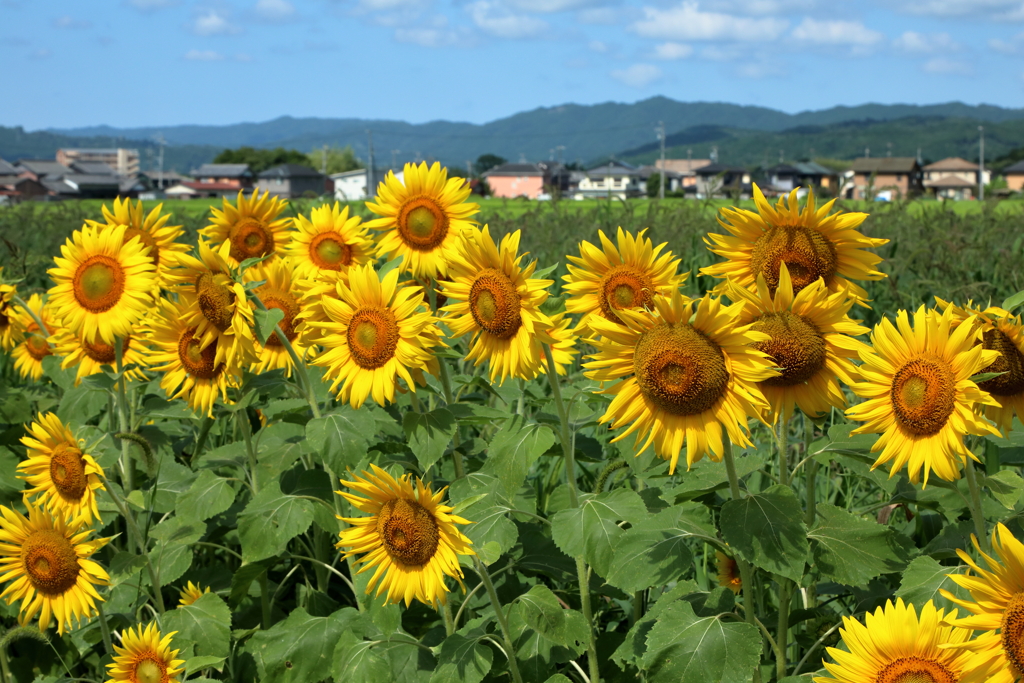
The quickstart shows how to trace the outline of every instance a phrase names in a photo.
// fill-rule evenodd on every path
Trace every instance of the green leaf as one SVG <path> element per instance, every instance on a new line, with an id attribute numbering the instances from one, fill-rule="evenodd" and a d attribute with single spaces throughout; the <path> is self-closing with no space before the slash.
<path id="1" fill-rule="evenodd" d="M 491 669 L 493 654 L 491 649 L 481 644 L 478 638 L 467 638 L 457 632 L 445 638 L 438 655 L 438 666 L 429 679 L 429 683 L 480 683 Z"/>
<path id="2" fill-rule="evenodd" d="M 932 599 L 937 607 L 948 610 L 954 608 L 962 610 L 956 604 L 942 596 L 940 590 L 947 590 L 959 599 L 970 599 L 970 594 L 947 577 L 951 574 L 963 574 L 967 568 L 963 566 L 952 567 L 940 565 L 938 561 L 928 556 L 920 556 L 911 561 L 904 571 L 896 596 L 919 607 Z"/>
<path id="3" fill-rule="evenodd" d="M 555 674 L 548 679 L 543 683 L 572 683 L 572 681 L 568 678 L 562 674 Z"/>
<path id="4" fill-rule="evenodd" d="M 61 365 L 64 358 L 54 355 L 45 356 L 41 361 L 45 375 L 49 378 L 63 391 L 67 391 L 74 387 L 74 384 L 77 373 L 75 368 L 62 369 Z"/>
<path id="5" fill-rule="evenodd" d="M 186 677 L 198 671 L 208 668 L 215 668 L 219 671 L 222 668 L 221 665 L 227 657 L 197 656 L 186 659 L 185 674 Z"/>
<path id="6" fill-rule="evenodd" d="M 333 659 L 332 672 L 334 680 L 338 683 L 378 683 L 391 680 L 391 669 L 387 660 L 373 649 L 374 645 L 371 641 L 366 641 L 350 632 L 344 632 L 337 643 Z"/>
<path id="7" fill-rule="evenodd" d="M 262 683 L 303 683 L 322 680 L 330 676 L 335 649 L 343 633 L 351 635 L 350 626 L 361 624 L 361 617 L 354 608 L 344 608 L 328 617 L 312 617 L 301 607 L 297 607 L 285 620 L 276 624 L 268 630 L 255 633 L 245 648 L 256 659 Z"/>
<path id="8" fill-rule="evenodd" d="M 647 636 L 647 649 L 642 659 L 642 667 L 648 674 L 647 680 L 651 683 L 705 683 L 709 681 L 721 683 L 749 683 L 753 672 L 759 663 L 762 644 L 760 634 L 755 626 L 745 623 L 724 621 L 714 617 L 698 618 L 689 602 L 679 601 L 666 608 Z"/>
<path id="9" fill-rule="evenodd" d="M 96 416 L 107 407 L 107 393 L 90 389 L 84 385 L 67 390 L 61 398 L 56 413 L 63 423 L 74 422 L 84 423 Z M 10 421 L 6 417 L 3 421 Z M 27 400 L 25 404 L 27 409 Z"/>
<path id="10" fill-rule="evenodd" d="M 475 501 L 461 508 L 460 516 L 474 523 L 460 529 L 474 542 L 474 549 L 485 564 L 490 565 L 514 545 L 518 535 L 516 525 L 507 515 L 512 506 L 501 492 L 501 486 L 497 477 L 479 472 L 475 472 L 453 482 L 450 489 L 450 499 L 454 505 L 461 505 L 463 501 L 475 498 Z M 480 494 L 486 494 L 481 499 Z"/>
<path id="11" fill-rule="evenodd" d="M 235 607 L 247 596 L 252 582 L 269 569 L 268 568 L 274 564 L 273 560 L 268 559 L 261 562 L 250 564 L 244 564 L 232 573 L 231 578 L 231 591 L 228 599 L 231 606 Z"/>
<path id="12" fill-rule="evenodd" d="M 835 425 L 829 428 L 827 439 L 819 440 L 811 444 L 809 452 L 819 463 L 826 464 L 828 460 L 828 453 L 841 451 L 869 453 L 878 437 L 876 434 L 867 434 L 851 435 L 851 431 L 856 428 L 857 424 L 844 423 Z"/>
<path id="13" fill-rule="evenodd" d="M 504 423 L 501 429 L 491 438 L 486 461 L 481 471 L 495 475 L 502 483 L 503 491 L 509 499 L 513 498 L 523 484 L 531 467 L 543 453 L 547 451 L 555 442 L 555 435 L 548 427 L 528 422 L 523 416 L 515 415 Z"/>
<path id="14" fill-rule="evenodd" d="M 267 339 L 275 333 L 275 327 L 284 319 L 284 312 L 278 308 L 272 308 L 267 310 L 257 309 L 253 311 L 254 315 L 255 331 L 258 339 L 261 345 L 266 345 Z"/>
<path id="15" fill-rule="evenodd" d="M 817 508 L 818 521 L 807 535 L 813 540 L 812 551 L 816 565 L 823 574 L 844 585 L 858 586 L 865 585 L 873 578 L 881 574 L 900 571 L 905 567 L 909 559 L 907 552 L 899 543 L 895 531 L 889 527 L 861 518 L 833 505 L 819 504 Z"/>
<path id="16" fill-rule="evenodd" d="M 1001 372 L 988 372 L 976 374 L 970 377 L 970 381 L 977 383 L 985 382 L 1009 373 L 1006 371 Z"/>
<path id="17" fill-rule="evenodd" d="M 373 416 L 368 410 L 355 410 L 345 405 L 322 417 L 310 420 L 306 427 L 306 436 L 311 446 L 321 454 L 324 463 L 338 476 L 345 471 L 347 467 L 354 467 L 365 457 L 370 440 L 376 434 L 377 430 Z"/>
<path id="18" fill-rule="evenodd" d="M 1016 308 L 1022 304 L 1024 304 L 1024 290 L 1010 296 L 1002 302 L 1001 308 L 1011 312 Z"/>
<path id="19" fill-rule="evenodd" d="M 206 593 L 190 605 L 180 607 L 163 613 L 161 623 L 163 632 L 178 631 L 182 637 L 195 642 L 197 655 L 215 658 L 226 658 L 230 653 L 229 645 L 230 641 L 231 613 L 224 600 L 214 593 Z"/>
<path id="20" fill-rule="evenodd" d="M 159 541 L 149 553 L 149 559 L 156 569 L 161 584 L 165 585 L 175 581 L 183 575 L 191 566 L 194 554 L 192 544 L 199 540 L 206 531 L 206 523 L 192 520 L 186 521 L 178 517 L 171 517 L 154 527 L 149 535 Z"/>
<path id="21" fill-rule="evenodd" d="M 283 494 L 278 483 L 274 482 L 268 485 L 255 496 L 238 517 L 238 530 L 244 562 L 253 562 L 281 554 L 291 539 L 305 531 L 313 520 L 313 503 L 307 500 Z"/>
<path id="22" fill-rule="evenodd" d="M 803 509 L 793 490 L 789 486 L 776 485 L 759 494 L 749 494 L 740 500 L 729 500 L 721 507 L 720 524 L 723 539 L 748 561 L 768 571 L 799 581 L 808 555 L 808 544 L 805 527 L 802 521 Z"/>
<path id="23" fill-rule="evenodd" d="M 694 537 L 716 538 L 716 533 L 711 521 L 708 509 L 704 505 L 689 502 L 667 508 L 645 520 L 638 522 L 620 536 L 614 547 L 611 566 L 607 577 L 608 583 L 630 593 L 676 580 L 690 568 L 692 556 L 686 541 Z"/>
<path id="24" fill-rule="evenodd" d="M 403 420 L 403 427 L 411 450 L 416 456 L 421 468 L 425 472 L 437 462 L 443 456 L 457 429 L 457 423 L 451 412 L 444 408 L 439 408 L 426 413 L 419 413 L 412 411 L 405 413 Z"/>
<path id="25" fill-rule="evenodd" d="M 187 492 L 178 495 L 175 506 L 179 515 L 200 520 L 205 520 L 215 516 L 227 510 L 235 500 L 236 492 L 228 480 L 218 476 L 211 470 L 202 470 Z"/>
<path id="26" fill-rule="evenodd" d="M 1018 473 L 1009 469 L 1004 469 L 991 476 L 986 476 L 983 480 L 983 485 L 987 487 L 995 498 L 1007 509 L 1013 509 L 1020 498 L 1022 490 L 1024 490 L 1024 481 Z"/>
<path id="27" fill-rule="evenodd" d="M 515 604 L 510 609 L 518 609 L 520 617 L 528 627 L 559 646 L 575 649 L 579 648 L 581 641 L 585 642 L 587 637 L 586 630 L 581 635 L 574 626 L 573 617 L 577 612 L 563 608 L 551 590 L 544 585 L 535 585 L 526 593 L 518 597 Z"/>
<path id="28" fill-rule="evenodd" d="M 694 498 L 708 491 L 728 486 L 728 474 L 725 467 L 724 462 L 716 462 L 705 457 L 681 476 L 682 483 L 665 491 L 663 498 L 670 503 L 680 502 Z M 740 479 L 762 467 L 766 461 L 766 456 L 762 453 L 748 452 L 735 460 L 737 475 Z M 626 462 L 632 462 L 631 458 Z M 653 453 L 653 449 L 648 450 Z"/>
<path id="29" fill-rule="evenodd" d="M 580 496 L 578 508 L 571 508 L 559 511 L 552 519 L 552 537 L 560 549 L 571 557 L 583 556 L 600 576 L 607 576 L 611 565 L 614 546 L 623 532 L 617 523 L 624 520 L 636 524 L 648 516 L 646 507 L 638 494 L 629 489 L 615 489 L 601 494 L 584 494 Z"/>

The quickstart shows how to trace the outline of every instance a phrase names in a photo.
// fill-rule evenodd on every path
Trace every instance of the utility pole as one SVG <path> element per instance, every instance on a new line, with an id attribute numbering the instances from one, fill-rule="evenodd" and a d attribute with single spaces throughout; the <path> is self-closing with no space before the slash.
<path id="1" fill-rule="evenodd" d="M 665 145 L 666 139 L 664 123 L 659 120 L 658 137 L 660 141 L 660 159 L 661 157 L 660 168 L 659 199 L 663 200 L 665 196 Z"/>
<path id="2" fill-rule="evenodd" d="M 374 163 L 374 154 L 372 136 L 372 131 L 367 128 L 368 142 L 368 157 L 367 178 L 366 197 L 371 200 L 376 194 L 376 187 Z"/>
<path id="3" fill-rule="evenodd" d="M 327 167 L 328 145 L 324 143 L 323 148 L 323 152 L 321 168 L 321 172 L 324 176 L 327 174 Z"/>
<path id="4" fill-rule="evenodd" d="M 162 191 L 164 188 L 163 174 L 164 150 L 165 140 L 162 134 L 158 132 L 156 142 L 157 140 L 159 146 L 158 167 L 158 190 Z"/>
<path id="5" fill-rule="evenodd" d="M 557 162 L 561 165 L 563 162 L 563 153 L 565 149 L 565 145 L 559 145 L 555 147 L 557 154 Z"/>
<path id="6" fill-rule="evenodd" d="M 979 158 L 980 162 L 979 167 L 979 177 L 978 181 L 979 187 L 979 200 L 984 201 L 984 127 L 979 125 L 978 128 L 980 136 L 980 150 Z"/>
<path id="7" fill-rule="evenodd" d="M 891 142 L 887 142 L 887 157 L 891 157 L 892 155 L 892 144 Z"/>
<path id="8" fill-rule="evenodd" d="M 392 170 L 397 169 L 397 155 L 401 150 L 392 149 L 391 152 L 391 159 L 392 163 L 391 166 Z"/>

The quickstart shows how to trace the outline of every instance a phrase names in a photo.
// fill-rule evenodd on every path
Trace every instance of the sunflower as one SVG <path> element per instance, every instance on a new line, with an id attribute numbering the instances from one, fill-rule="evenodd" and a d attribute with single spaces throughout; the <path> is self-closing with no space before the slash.
<path id="1" fill-rule="evenodd" d="M 548 345 L 552 353 L 552 358 L 558 375 L 566 375 L 567 367 L 572 364 L 574 359 L 578 352 L 575 348 L 577 337 L 570 328 L 571 320 L 565 311 L 550 315 L 551 325 L 539 338 L 541 342 Z"/>
<path id="2" fill-rule="evenodd" d="M 580 257 L 567 255 L 569 274 L 564 276 L 564 290 L 570 295 L 566 301 L 566 310 L 570 313 L 583 314 L 576 331 L 586 331 L 590 315 L 599 315 L 613 322 L 622 324 L 616 313 L 619 309 L 651 308 L 656 295 L 670 295 L 688 278 L 688 273 L 680 275 L 677 271 L 680 260 L 666 249 L 667 242 L 655 247 L 650 239 L 645 237 L 646 228 L 635 236 L 619 227 L 617 235 L 617 246 L 599 229 L 601 249 L 585 240 L 579 244 Z"/>
<path id="3" fill-rule="evenodd" d="M 109 679 L 104 683 L 118 683 L 124 681 L 131 683 L 180 683 L 179 675 L 183 674 L 185 661 L 177 658 L 179 650 L 170 650 L 172 638 L 177 632 L 170 632 L 164 637 L 154 623 L 150 623 L 144 630 L 140 624 L 136 629 L 128 628 L 121 636 L 121 646 L 114 645 L 116 653 L 113 663 L 107 665 Z"/>
<path id="4" fill-rule="evenodd" d="M 282 311 L 283 317 L 278 325 L 301 359 L 306 355 L 307 347 L 300 339 L 296 331 L 297 317 L 300 312 L 300 300 L 302 293 L 296 282 L 294 267 L 289 260 L 280 259 L 268 264 L 261 264 L 247 272 L 247 276 L 254 281 L 266 282 L 252 291 L 263 303 L 268 310 L 275 309 Z M 274 332 L 268 336 L 265 345 L 257 345 L 256 351 L 257 359 L 250 368 L 253 373 L 260 373 L 281 368 L 285 369 L 287 376 L 291 375 L 293 362 L 282 342 Z"/>
<path id="5" fill-rule="evenodd" d="M 39 294 L 33 294 L 26 303 L 27 309 L 20 305 L 14 306 L 12 311 L 18 326 L 23 332 L 24 340 L 16 346 L 12 353 L 16 368 L 23 377 L 38 381 L 42 376 L 44 371 L 42 363 L 43 359 L 53 353 L 48 338 L 40 329 L 35 317 L 41 319 L 47 331 L 51 333 L 58 328 L 58 322 L 54 317 L 50 308 Z"/>
<path id="6" fill-rule="evenodd" d="M 203 590 L 201 586 L 189 581 L 187 584 L 186 588 L 179 592 L 180 600 L 179 602 L 180 606 L 189 606 L 205 594 L 210 593 L 210 587 L 208 586 Z"/>
<path id="7" fill-rule="evenodd" d="M 945 625 L 942 621 L 956 617 L 956 609 L 947 615 L 930 600 L 922 606 L 919 618 L 914 606 L 898 598 L 895 606 L 890 599 L 885 605 L 866 615 L 864 623 L 850 617 L 844 617 L 840 634 L 848 650 L 830 647 L 826 650 L 835 663 L 822 662 L 831 677 L 814 677 L 815 683 L 832 683 L 837 680 L 846 683 L 959 683 L 968 680 L 960 677 L 967 669 L 968 656 L 951 648 L 967 642 L 972 632 L 968 629 Z"/>
<path id="8" fill-rule="evenodd" d="M 13 307 L 11 302 L 17 293 L 15 285 L 4 282 L 3 267 L 0 265 L 0 349 L 8 353 L 22 340 L 23 332 L 15 318 Z"/>
<path id="9" fill-rule="evenodd" d="M 1000 434 L 994 427 L 974 412 L 975 404 L 994 405 L 995 401 L 969 378 L 993 363 L 1000 353 L 974 344 L 979 335 L 973 315 L 952 331 L 952 312 L 948 310 L 940 315 L 921 306 L 915 314 L 912 328 L 907 311 L 898 311 L 895 327 L 887 318 L 874 328 L 871 337 L 873 348 L 859 351 L 863 365 L 858 369 L 864 381 L 850 385 L 854 393 L 867 400 L 846 410 L 847 417 L 864 423 L 851 434 L 881 433 L 871 451 L 881 451 L 873 467 L 892 461 L 891 477 L 906 464 L 911 482 L 916 483 L 923 467 L 925 486 L 932 469 L 941 479 L 952 481 L 958 478 L 960 466 L 966 457 L 975 457 L 963 444 L 964 435 Z"/>
<path id="10" fill-rule="evenodd" d="M 213 217 L 209 225 L 201 230 L 200 234 L 208 239 L 217 247 L 225 243 L 229 244 L 227 256 L 231 265 L 236 266 L 246 259 L 257 258 L 273 254 L 284 255 L 289 239 L 288 227 L 292 220 L 288 218 L 277 218 L 287 205 L 284 201 L 266 191 L 261 195 L 257 188 L 247 199 L 241 189 L 234 205 L 224 196 L 222 209 L 211 208 Z"/>
<path id="11" fill-rule="evenodd" d="M 846 407 L 846 400 L 838 380 L 850 385 L 859 374 L 851 359 L 870 347 L 852 337 L 867 334 L 869 330 L 850 319 L 848 313 L 854 303 L 845 291 L 829 292 L 821 278 L 794 295 L 788 268 L 784 262 L 780 266 L 779 284 L 774 293 L 770 291 L 762 274 L 758 274 L 756 292 L 734 285 L 728 289 L 729 299 L 745 304 L 738 319 L 741 325 L 751 324 L 753 330 L 767 334 L 770 340 L 754 344 L 756 348 L 766 353 L 780 370 L 781 375 L 761 381 L 759 386 L 769 404 L 772 425 L 781 417 L 784 423 L 788 423 L 795 403 L 807 416 L 817 417 L 832 407 L 842 410 Z"/>
<path id="12" fill-rule="evenodd" d="M 353 525 L 340 533 L 339 549 L 349 548 L 342 553 L 346 557 L 362 554 L 360 573 L 376 568 L 366 588 L 368 594 L 378 583 L 376 596 L 386 592 L 388 603 L 405 602 L 408 607 L 414 598 L 429 605 L 446 602 L 445 575 L 452 577 L 462 585 L 462 575 L 458 555 L 475 555 L 471 542 L 455 525 L 471 523 L 451 513 L 453 508 L 442 503 L 446 488 L 434 493 L 429 485 L 418 478 L 414 487 L 411 474 L 406 474 L 397 480 L 384 470 L 371 463 L 372 472 L 363 471 L 363 476 L 354 476 L 354 481 L 342 481 L 343 485 L 361 495 L 338 491 L 350 504 L 368 516 L 338 519 Z"/>
<path id="13" fill-rule="evenodd" d="M 83 517 L 67 522 L 28 502 L 28 517 L 5 506 L 0 506 L 0 582 L 12 581 L 0 595 L 9 604 L 21 599 L 19 622 L 24 627 L 38 614 L 40 630 L 45 631 L 54 619 L 61 637 L 65 629 L 91 617 L 96 611 L 95 600 L 103 601 L 93 586 L 108 584 L 108 573 L 90 557 L 108 542 L 108 538 L 87 540 L 92 531 Z"/>
<path id="14" fill-rule="evenodd" d="M 890 240 L 869 238 L 855 230 L 868 216 L 864 213 L 838 213 L 830 215 L 835 199 L 817 209 L 813 192 L 809 191 L 806 205 L 803 211 L 798 210 L 797 189 L 779 199 L 775 207 L 771 206 L 755 183 L 753 193 L 758 212 L 735 208 L 722 210 L 718 223 L 732 235 L 709 234 L 705 239 L 711 251 L 729 260 L 700 270 L 703 274 L 728 279 L 745 288 L 754 289 L 757 274 L 763 274 L 770 290 L 773 294 L 779 283 L 779 265 L 787 263 L 795 293 L 820 278 L 824 279 L 826 287 L 833 292 L 849 287 L 850 295 L 861 301 L 868 299 L 866 290 L 848 280 L 878 280 L 886 276 L 875 268 L 882 258 L 864 249 L 885 245 Z"/>
<path id="15" fill-rule="evenodd" d="M 448 253 L 456 246 L 461 233 L 476 224 L 470 218 L 479 211 L 479 204 L 465 202 L 471 192 L 469 185 L 463 178 L 448 178 L 446 169 L 436 162 L 430 167 L 424 162 L 419 165 L 405 164 L 403 174 L 404 184 L 390 171 L 378 188 L 377 202 L 367 202 L 366 206 L 381 217 L 365 223 L 367 228 L 385 231 L 380 237 L 376 253 L 390 259 L 402 256 L 401 270 L 411 272 L 414 277 L 435 278 L 447 274 Z"/>
<path id="16" fill-rule="evenodd" d="M 654 298 L 655 311 L 621 309 L 618 314 L 624 325 L 594 315 L 590 330 L 600 337 L 587 341 L 598 349 L 584 366 L 588 378 L 615 384 L 600 391 L 614 397 L 600 421 L 616 428 L 632 423 L 614 442 L 635 432 L 636 454 L 643 452 L 653 441 L 657 456 L 669 460 L 673 474 L 685 440 L 688 468 L 707 454 L 716 462 L 723 457 L 722 427 L 733 444 L 749 446 L 747 418 L 759 418 L 766 405 L 757 383 L 778 375 L 771 360 L 752 345 L 770 340 L 768 335 L 738 322 L 743 303 L 726 306 L 718 299 L 706 295 L 696 302 L 685 298 L 677 291 L 670 296 Z"/>
<path id="17" fill-rule="evenodd" d="M 53 333 L 50 339 L 56 354 L 62 357 L 61 368 L 76 368 L 76 386 L 86 377 L 101 373 L 103 366 L 116 367 L 116 348 L 99 340 L 88 342 L 69 330 L 62 328 Z M 144 381 L 147 377 L 144 369 L 150 364 L 149 351 L 141 332 L 121 338 L 122 362 L 129 380 Z"/>
<path id="18" fill-rule="evenodd" d="M 241 378 L 241 371 L 237 363 L 227 358 L 219 362 L 222 353 L 219 347 L 224 342 L 220 338 L 204 348 L 200 344 L 196 328 L 187 323 L 184 304 L 162 300 L 156 314 L 149 319 L 148 335 L 153 351 L 150 359 L 155 371 L 165 373 L 160 384 L 170 398 L 185 397 L 192 409 L 212 417 L 212 409 L 218 395 L 227 402 L 227 387 L 237 386 Z"/>
<path id="19" fill-rule="evenodd" d="M 449 257 L 449 280 L 439 283 L 449 303 L 443 310 L 447 315 L 444 320 L 456 338 L 471 332 L 470 350 L 466 358 L 478 365 L 486 359 L 490 364 L 490 380 L 518 377 L 529 380 L 543 370 L 544 356 L 541 337 L 552 327 L 552 320 L 539 309 L 548 297 L 547 289 L 554 281 L 532 278 L 537 262 L 532 261 L 524 267 L 520 264 L 526 255 L 518 255 L 520 230 L 505 236 L 497 247 L 487 226 L 481 230 L 469 229 Z"/>
<path id="20" fill-rule="evenodd" d="M 1010 432 L 1014 415 L 1024 421 L 1024 328 L 1019 315 L 1012 315 L 1002 308 L 990 307 L 983 310 L 974 306 L 969 300 L 965 308 L 952 306 L 954 326 L 974 315 L 983 335 L 979 342 L 984 349 L 995 350 L 1000 354 L 994 363 L 986 368 L 987 372 L 1006 373 L 995 378 L 978 383 L 979 388 L 991 395 L 1000 405 L 985 405 L 985 415 L 1004 431 Z M 952 305 L 936 297 L 939 307 L 944 309 Z"/>
<path id="21" fill-rule="evenodd" d="M 732 557 L 720 551 L 715 550 L 717 581 L 719 586 L 727 588 L 735 594 L 740 594 L 742 587 L 742 581 L 736 560 Z"/>
<path id="22" fill-rule="evenodd" d="M 333 206 L 326 204 L 313 209 L 309 219 L 300 214 L 294 223 L 295 229 L 286 252 L 295 265 L 295 278 L 300 279 L 312 279 L 322 276 L 330 277 L 350 267 L 360 265 L 372 260 L 374 247 L 373 242 L 359 216 L 349 216 L 349 207 L 335 202 Z"/>
<path id="23" fill-rule="evenodd" d="M 316 339 L 325 349 L 312 363 L 326 368 L 325 378 L 333 379 L 332 390 L 337 391 L 340 399 L 358 409 L 370 395 L 380 405 L 393 401 L 398 376 L 404 379 L 409 388 L 414 390 L 415 371 L 429 368 L 433 360 L 432 347 L 442 345 L 436 319 L 426 308 L 420 286 L 398 284 L 399 270 L 393 269 L 381 278 L 370 263 L 350 269 L 347 285 L 342 279 L 336 283 L 337 298 L 325 297 L 322 302 L 327 321 L 314 323 L 322 331 Z"/>
<path id="24" fill-rule="evenodd" d="M 148 249 L 139 238 L 125 239 L 126 228 L 122 225 L 102 230 L 88 226 L 76 231 L 61 249 L 63 257 L 54 257 L 56 267 L 47 271 L 57 284 L 49 290 L 49 303 L 63 325 L 89 342 L 99 339 L 111 346 L 117 338 L 129 337 L 133 327 L 147 312 L 152 305 L 152 293 L 155 282 L 153 261 L 146 255 Z"/>
<path id="25" fill-rule="evenodd" d="M 29 435 L 21 439 L 21 443 L 26 446 L 28 459 L 18 464 L 19 478 L 25 480 L 31 488 L 24 491 L 24 495 L 32 499 L 34 504 L 44 507 L 52 514 L 69 521 L 81 517 L 88 524 L 100 519 L 95 492 L 104 488 L 102 481 L 103 470 L 92 456 L 82 451 L 82 443 L 75 439 L 69 428 L 54 413 L 44 413 L 37 416 L 36 420 L 27 427 Z"/>
<path id="26" fill-rule="evenodd" d="M 101 208 L 106 223 L 87 220 L 88 225 L 101 231 L 116 226 L 126 226 L 124 241 L 128 241 L 137 236 L 148 250 L 147 255 L 152 261 L 155 268 L 156 286 L 161 287 L 166 286 L 165 279 L 166 272 L 174 263 L 172 254 L 187 252 L 188 245 L 174 241 L 185 233 L 181 225 L 167 225 L 172 214 L 162 214 L 163 205 L 159 204 L 146 214 L 141 200 L 133 204 L 130 199 L 115 198 L 112 211 L 105 203 Z"/>

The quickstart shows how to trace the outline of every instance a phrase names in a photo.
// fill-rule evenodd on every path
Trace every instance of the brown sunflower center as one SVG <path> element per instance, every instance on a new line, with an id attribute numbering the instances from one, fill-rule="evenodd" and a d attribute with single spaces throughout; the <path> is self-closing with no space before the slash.
<path id="1" fill-rule="evenodd" d="M 374 306 L 367 306 L 356 311 L 353 315 L 347 331 L 347 341 L 351 355 L 358 365 L 365 369 L 373 369 L 381 367 L 394 357 L 399 339 L 399 330 L 393 312 L 386 308 Z"/>
<path id="2" fill-rule="evenodd" d="M 823 278 L 826 285 L 830 284 L 837 271 L 838 259 L 835 245 L 817 229 L 797 226 L 772 226 L 755 241 L 751 254 L 751 267 L 754 276 L 763 275 L 773 295 L 779 283 L 780 265 L 785 263 L 791 276 L 794 294 L 819 278 Z"/>
<path id="3" fill-rule="evenodd" d="M 935 434 L 942 429 L 954 409 L 955 401 L 955 377 L 948 363 L 936 358 L 919 358 L 907 362 L 895 373 L 890 394 L 895 416 L 902 427 L 914 434 L 924 436 Z"/>
<path id="4" fill-rule="evenodd" d="M 754 322 L 752 329 L 770 335 L 770 340 L 755 343 L 754 347 L 770 356 L 783 373 L 779 376 L 765 380 L 761 384 L 768 386 L 791 386 L 803 383 L 809 380 L 824 366 L 826 357 L 826 347 L 824 338 L 813 323 L 807 317 L 796 315 L 788 310 L 774 313 L 765 313 Z"/>
<path id="5" fill-rule="evenodd" d="M 239 220 L 228 230 L 228 239 L 231 243 L 230 256 L 238 261 L 242 261 L 248 258 L 257 258 L 273 252 L 275 248 L 275 242 L 273 234 L 267 225 L 262 221 L 253 217 L 247 217 Z"/>
<path id="6" fill-rule="evenodd" d="M 606 319 L 616 322 L 621 322 L 615 312 L 617 310 L 641 308 L 651 308 L 653 301 L 653 285 L 648 274 L 637 268 L 624 265 L 613 267 L 602 279 L 601 283 L 600 310 Z"/>
<path id="7" fill-rule="evenodd" d="M 879 671 L 874 683 L 956 683 L 960 678 L 944 665 L 934 660 L 921 658 L 916 656 L 899 657 L 892 661 Z"/>
<path id="8" fill-rule="evenodd" d="M 100 313 L 108 310 L 118 303 L 124 291 L 125 285 L 125 274 L 120 264 L 113 258 L 103 255 L 92 255 L 79 265 L 72 279 L 73 292 L 78 303 L 91 313 Z"/>
<path id="9" fill-rule="evenodd" d="M 984 372 L 1003 372 L 1007 374 L 979 383 L 979 387 L 995 396 L 1011 396 L 1024 392 L 1024 357 L 1008 336 L 1000 330 L 990 329 L 983 333 L 983 349 L 999 351 L 1000 355 L 993 364 L 985 368 Z"/>
<path id="10" fill-rule="evenodd" d="M 284 316 L 278 324 L 290 342 L 294 340 L 297 336 L 294 330 L 295 319 L 300 311 L 299 302 L 291 293 L 274 288 L 260 287 L 257 292 L 267 309 L 276 309 L 281 310 Z M 282 343 L 276 334 L 272 334 L 267 338 L 266 346 L 272 346 L 283 347 Z"/>
<path id="11" fill-rule="evenodd" d="M 309 255 L 312 262 L 319 268 L 329 270 L 339 271 L 344 267 L 350 266 L 352 262 L 352 249 L 350 245 L 346 244 L 340 235 L 334 231 L 317 234 L 310 242 Z"/>
<path id="12" fill-rule="evenodd" d="M 158 658 L 153 652 L 146 652 L 141 655 L 137 655 L 138 658 L 135 664 L 130 680 L 131 683 L 166 683 L 169 679 L 166 672 L 166 666 L 161 658 Z"/>
<path id="13" fill-rule="evenodd" d="M 26 350 L 31 357 L 37 361 L 41 360 L 52 353 L 48 343 L 45 337 L 38 333 L 38 326 L 34 323 L 27 328 L 28 335 L 25 341 L 25 346 Z"/>
<path id="14" fill-rule="evenodd" d="M 47 596 L 62 595 L 75 586 L 80 570 L 77 555 L 71 543 L 63 534 L 51 529 L 41 529 L 31 532 L 22 543 L 21 556 L 24 569 L 30 582 L 36 590 Z"/>
<path id="15" fill-rule="evenodd" d="M 724 356 L 719 346 L 700 331 L 685 323 L 661 322 L 641 335 L 634 349 L 634 371 L 639 388 L 644 397 L 665 411 L 678 415 L 695 415 L 710 409 L 725 391 L 729 378 Z"/>
<path id="16" fill-rule="evenodd" d="M 219 330 L 224 331 L 230 327 L 234 312 L 235 294 L 225 285 L 217 282 L 214 274 L 210 272 L 204 272 L 196 277 L 195 289 L 200 310 L 206 320 Z"/>
<path id="17" fill-rule="evenodd" d="M 391 556 L 407 565 L 420 566 L 427 564 L 434 555 L 438 547 L 440 535 L 438 524 L 433 515 L 416 501 L 403 499 L 393 499 L 384 504 L 378 516 L 377 531 L 385 547 Z"/>
<path id="18" fill-rule="evenodd" d="M 441 245 L 447 235 L 449 228 L 449 220 L 447 215 L 434 199 L 420 195 L 409 200 L 401 207 L 397 220 L 398 230 L 400 235 L 407 246 L 420 251 L 432 251 Z"/>
<path id="19" fill-rule="evenodd" d="M 64 499 L 71 502 L 77 502 L 81 500 L 86 490 L 87 484 L 84 460 L 80 449 L 70 444 L 64 443 L 57 446 L 54 450 L 50 460 L 50 475 L 54 486 Z"/>
<path id="20" fill-rule="evenodd" d="M 224 363 L 215 363 L 218 340 L 201 350 L 199 341 L 194 338 L 196 328 L 188 328 L 181 333 L 178 344 L 178 355 L 185 371 L 192 377 L 203 380 L 212 380 L 218 377 L 224 370 Z"/>
<path id="21" fill-rule="evenodd" d="M 1004 651 L 1008 659 L 1014 666 L 1016 671 L 1024 671 L 1024 592 L 1016 592 L 1008 603 L 1005 609 L 1001 627 L 1001 638 Z"/>
<path id="22" fill-rule="evenodd" d="M 149 248 L 148 254 L 155 266 L 159 266 L 160 262 L 160 252 L 158 244 L 150 232 L 141 230 L 136 228 L 129 228 L 125 230 L 124 239 L 125 244 L 133 238 L 138 237 L 142 245 Z"/>
<path id="23" fill-rule="evenodd" d="M 514 284 L 502 271 L 491 268 L 483 269 L 472 284 L 469 297 L 469 305 L 472 316 L 478 325 L 491 334 L 501 339 L 510 339 L 517 333 L 522 324 L 521 313 L 521 298 Z"/>
<path id="24" fill-rule="evenodd" d="M 115 348 L 102 342 L 97 339 L 92 342 L 81 341 L 81 345 L 84 352 L 88 357 L 98 363 L 112 365 L 116 363 L 116 355 Z M 122 341 L 122 357 L 126 354 L 128 350 L 130 342 L 130 337 L 125 337 Z"/>

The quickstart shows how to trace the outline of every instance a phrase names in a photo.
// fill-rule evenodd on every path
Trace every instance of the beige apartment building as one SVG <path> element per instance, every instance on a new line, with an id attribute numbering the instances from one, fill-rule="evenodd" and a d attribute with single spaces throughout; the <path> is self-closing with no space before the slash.
<path id="1" fill-rule="evenodd" d="M 110 167 L 119 176 L 136 177 L 140 170 L 140 161 L 138 149 L 116 148 L 79 148 L 77 149 L 58 149 L 56 156 L 56 162 L 69 167 L 76 163 L 103 163 Z"/>

